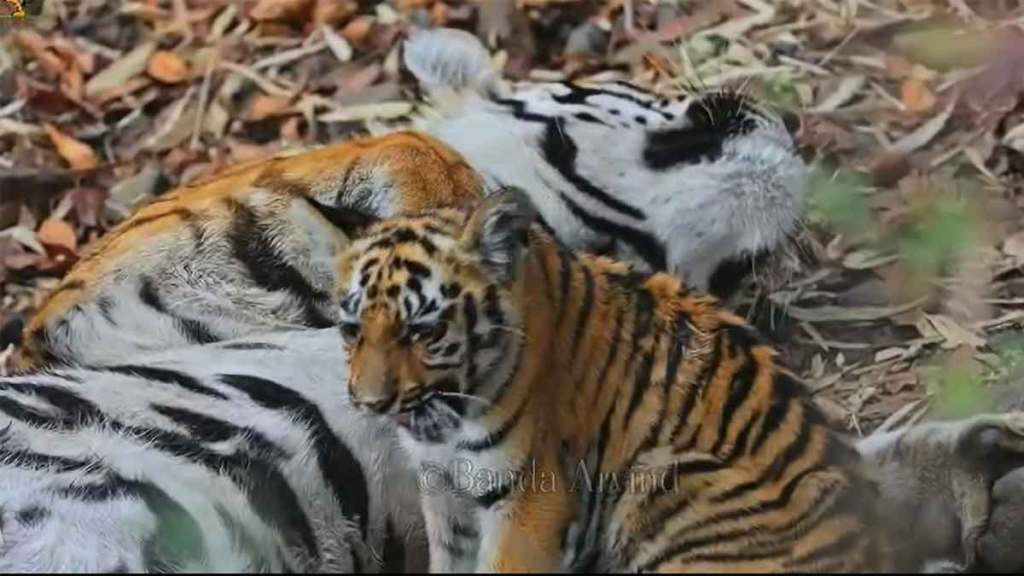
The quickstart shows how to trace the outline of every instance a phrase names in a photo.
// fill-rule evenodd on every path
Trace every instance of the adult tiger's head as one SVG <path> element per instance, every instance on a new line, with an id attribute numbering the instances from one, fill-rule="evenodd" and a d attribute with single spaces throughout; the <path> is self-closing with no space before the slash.
<path id="1" fill-rule="evenodd" d="M 349 392 L 354 404 L 374 412 L 393 415 L 419 438 L 435 436 L 471 408 L 474 399 L 490 396 L 487 382 L 504 382 L 514 367 L 522 343 L 521 312 L 523 292 L 518 271 L 522 268 L 528 230 L 535 211 L 524 193 L 511 187 L 491 195 L 473 211 L 439 210 L 383 221 L 373 226 L 339 258 L 340 328 L 349 352 Z"/>

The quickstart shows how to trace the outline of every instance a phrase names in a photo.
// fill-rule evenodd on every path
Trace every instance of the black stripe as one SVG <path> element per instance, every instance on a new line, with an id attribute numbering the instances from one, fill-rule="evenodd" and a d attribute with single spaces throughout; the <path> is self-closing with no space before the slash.
<path id="1" fill-rule="evenodd" d="M 490 323 L 499 326 L 505 326 L 505 317 L 500 305 L 500 299 L 497 286 L 493 284 L 489 284 L 486 289 L 483 303 L 485 316 Z"/>
<path id="2" fill-rule="evenodd" d="M 557 245 L 557 253 L 559 261 L 559 282 L 560 298 L 558 303 L 559 309 L 558 319 L 556 322 L 556 330 L 560 330 L 565 315 L 568 309 L 568 302 L 567 302 L 571 284 L 572 266 L 573 261 L 567 249 L 560 245 Z"/>
<path id="3" fill-rule="evenodd" d="M 337 207 L 324 204 L 304 195 L 299 195 L 303 199 L 331 224 L 345 233 L 350 238 L 358 234 L 365 228 L 379 220 L 379 216 L 361 211 L 352 206 Z"/>
<path id="4" fill-rule="evenodd" d="M 221 338 L 217 336 L 202 322 L 197 320 L 177 317 L 175 320 L 177 330 L 184 335 L 187 341 L 194 344 L 207 344 L 221 341 Z"/>
<path id="5" fill-rule="evenodd" d="M 660 334 L 656 334 L 654 342 L 644 354 L 640 362 L 640 366 L 636 371 L 633 386 L 633 391 L 630 402 L 623 419 L 624 424 L 627 428 L 631 428 L 631 423 L 635 412 L 639 407 L 647 392 L 652 389 L 651 382 L 651 376 Z M 656 426 L 658 422 L 652 422 L 651 425 Z"/>
<path id="6" fill-rule="evenodd" d="M 479 383 L 477 376 L 476 356 L 480 345 L 480 337 L 476 332 L 478 319 L 476 301 L 471 293 L 467 292 L 462 295 L 462 302 L 463 320 L 465 324 L 466 342 L 465 362 L 466 366 L 466 377 L 469 384 L 468 394 L 473 394 Z"/>
<path id="7" fill-rule="evenodd" d="M 151 409 L 165 416 L 186 429 L 196 441 L 204 443 L 217 442 L 235 438 L 243 440 L 249 449 L 261 458 L 273 461 L 278 461 L 290 457 L 288 453 L 281 447 L 270 440 L 260 432 L 250 427 L 241 427 L 217 418 L 182 408 L 164 405 L 153 404 Z"/>
<path id="8" fill-rule="evenodd" d="M 233 342 L 222 344 L 220 348 L 232 350 L 267 350 L 282 351 L 286 349 L 275 344 L 256 342 Z"/>
<path id="9" fill-rule="evenodd" d="M 671 120 L 673 116 L 655 107 L 653 101 L 646 101 L 634 95 L 595 87 L 588 87 L 570 82 L 561 83 L 571 91 L 565 95 L 555 95 L 551 97 L 558 103 L 570 105 L 588 105 L 587 98 L 593 96 L 604 96 L 623 99 L 652 112 L 660 114 L 667 120 Z M 616 83 L 637 92 L 653 98 L 653 96 L 634 85 L 626 83 Z"/>
<path id="10" fill-rule="evenodd" d="M 107 322 L 113 325 L 118 324 L 112 314 L 112 311 L 115 304 L 113 299 L 108 296 L 100 296 L 95 302 L 100 313 Z"/>
<path id="11" fill-rule="evenodd" d="M 494 505 L 508 497 L 511 493 L 516 483 L 522 479 L 523 475 L 523 467 L 521 467 L 514 472 L 510 474 L 511 478 L 504 478 L 504 474 L 498 473 L 499 480 L 498 486 L 482 494 L 473 497 L 476 504 L 485 509 L 489 509 Z"/>
<path id="12" fill-rule="evenodd" d="M 720 413 L 720 424 L 716 440 L 711 450 L 712 454 L 719 455 L 719 451 L 727 439 L 729 427 L 736 413 L 743 403 L 749 396 L 756 377 L 757 364 L 748 356 L 744 355 L 742 358 L 743 364 L 732 378 L 729 384 L 729 391 L 724 405 Z"/>
<path id="13" fill-rule="evenodd" d="M 762 471 L 756 479 L 734 486 L 728 490 L 709 499 L 714 503 L 722 503 L 737 498 L 750 492 L 761 486 L 770 479 L 776 479 L 784 473 L 787 468 L 803 454 L 810 440 L 811 432 L 811 425 L 803 422 L 796 437 L 786 448 L 782 454 L 773 459 L 772 463 Z"/>
<path id="14" fill-rule="evenodd" d="M 0 410 L 15 419 L 37 427 L 52 427 L 56 429 L 67 430 L 75 429 L 80 426 L 103 420 L 103 415 L 94 404 L 67 390 L 53 386 L 22 382 L 0 381 L 0 389 L 10 390 L 20 394 L 36 396 L 45 400 L 61 413 L 54 415 L 39 411 L 32 406 L 23 404 L 11 398 L 0 397 Z"/>
<path id="15" fill-rule="evenodd" d="M 789 415 L 789 411 L 793 401 L 791 398 L 779 394 L 773 391 L 772 399 L 768 409 L 761 421 L 758 427 L 757 433 L 752 442 L 749 451 L 752 454 L 758 452 L 761 447 L 779 428 Z"/>
<path id="16" fill-rule="evenodd" d="M 49 469 L 51 468 L 58 472 L 67 472 L 89 468 L 95 466 L 94 462 L 77 460 L 60 456 L 56 456 L 25 450 L 13 450 L 0 447 L 0 461 L 6 466 L 12 466 L 20 468 L 30 468 L 36 470 Z"/>
<path id="17" fill-rule="evenodd" d="M 138 296 L 143 303 L 157 312 L 171 317 L 174 322 L 176 330 L 190 343 L 203 344 L 217 342 L 221 339 L 214 335 L 210 329 L 201 321 L 183 318 L 169 312 L 163 303 L 153 279 L 148 276 L 141 276 Z"/>
<path id="18" fill-rule="evenodd" d="M 144 275 L 140 277 L 140 283 L 138 293 L 139 298 L 144 304 L 158 312 L 163 313 L 167 312 L 157 289 L 155 283 L 151 277 Z"/>
<path id="19" fill-rule="evenodd" d="M 649 291 L 640 288 L 633 292 L 635 311 L 634 315 L 632 337 L 627 366 L 633 369 L 635 357 L 643 350 L 643 340 L 655 329 L 653 316 L 655 303 Z M 656 344 L 648 348 L 641 362 L 640 368 L 636 375 L 629 404 L 624 415 L 624 424 L 628 422 L 631 415 L 637 408 L 649 386 L 650 371 L 653 364 L 653 354 L 656 347 Z"/>
<path id="20" fill-rule="evenodd" d="M 676 444 L 678 435 L 687 422 L 695 404 L 697 397 L 708 385 L 720 360 L 720 346 L 713 346 L 709 357 L 691 384 L 685 387 L 685 395 L 673 427 L 671 435 L 674 444 Z M 681 447 L 688 449 L 698 436 L 699 424 L 696 430 Z"/>
<path id="21" fill-rule="evenodd" d="M 529 400 L 524 400 L 520 405 L 513 413 L 509 419 L 503 422 L 497 429 L 490 432 L 485 436 L 477 440 L 468 440 L 460 441 L 457 445 L 457 449 L 472 452 L 480 452 L 494 448 L 503 442 L 508 435 L 515 427 L 523 415 Z"/>
<path id="22" fill-rule="evenodd" d="M 583 300 L 580 306 L 575 327 L 571 353 L 569 359 L 573 362 L 576 358 L 583 339 L 585 330 L 589 320 L 594 301 L 595 283 L 593 275 L 588 266 L 585 264 L 579 267 L 583 278 L 584 289 Z"/>
<path id="23" fill-rule="evenodd" d="M 314 288 L 304 276 L 281 254 L 273 240 L 273 232 L 250 208 L 240 203 L 234 202 L 230 205 L 235 213 L 229 235 L 233 254 L 245 267 L 249 275 L 256 284 L 269 291 L 287 292 L 296 298 L 304 311 L 306 325 L 317 328 L 331 327 L 335 324 L 323 314 L 318 307 L 329 304 L 329 295 Z"/>
<path id="24" fill-rule="evenodd" d="M 653 270 L 667 270 L 667 258 L 663 244 L 656 237 L 649 233 L 627 225 L 619 224 L 586 211 L 564 193 L 560 197 L 575 217 L 588 227 L 607 237 L 613 238 L 618 242 L 623 242 L 629 245 L 636 254 L 640 258 Z"/>
<path id="25" fill-rule="evenodd" d="M 582 192 L 594 198 L 612 209 L 638 220 L 646 220 L 645 215 L 638 209 L 618 200 L 580 176 L 575 170 L 575 160 L 578 150 L 571 140 L 563 141 L 556 119 L 525 111 L 525 103 L 511 99 L 498 99 L 494 102 L 511 108 L 515 117 L 524 121 L 542 123 L 545 128 L 541 143 L 542 151 L 547 161 L 568 181 Z M 627 243 L 653 270 L 662 270 L 666 268 L 666 258 L 664 248 L 652 235 L 628 226 L 621 225 L 591 214 L 583 209 L 564 193 L 560 193 L 560 197 L 570 210 L 584 225 L 605 235 Z"/>
<path id="26" fill-rule="evenodd" d="M 749 133 L 757 127 L 753 111 L 743 97 L 736 92 L 723 92 L 706 95 L 692 102 L 686 111 L 688 125 L 648 133 L 643 159 L 646 165 L 653 170 L 664 170 L 680 164 L 689 164 L 718 159 L 722 155 L 724 143 L 737 136 Z"/>
<path id="27" fill-rule="evenodd" d="M 147 572 L 156 572 L 179 571 L 187 566 L 202 566 L 207 564 L 208 558 L 202 531 L 198 522 L 179 502 L 157 486 L 149 482 L 135 482 L 133 489 L 145 502 L 150 511 L 157 519 L 156 533 L 143 544 L 143 564 Z"/>
<path id="28" fill-rule="evenodd" d="M 366 538 L 369 499 L 365 476 L 359 462 L 345 444 L 335 435 L 318 407 L 295 391 L 270 380 L 251 376 L 228 374 L 218 375 L 220 381 L 245 393 L 256 403 L 273 410 L 287 411 L 304 420 L 310 428 L 319 466 L 334 494 L 346 515 L 357 516 L 362 534 Z"/>
<path id="29" fill-rule="evenodd" d="M 616 198 L 597 186 L 576 171 L 576 162 L 579 154 L 579 150 L 575 143 L 559 126 L 560 118 L 553 118 L 545 120 L 545 129 L 540 143 L 541 151 L 545 159 L 563 178 L 580 191 L 614 211 L 618 212 L 636 220 L 645 220 L 645 215 L 638 209 Z"/>
<path id="30" fill-rule="evenodd" d="M 179 371 L 149 366 L 135 365 L 116 365 L 97 369 L 118 374 L 136 377 L 168 384 L 173 384 L 192 392 L 219 399 L 226 400 L 227 396 L 216 390 L 203 385 L 198 379 Z"/>

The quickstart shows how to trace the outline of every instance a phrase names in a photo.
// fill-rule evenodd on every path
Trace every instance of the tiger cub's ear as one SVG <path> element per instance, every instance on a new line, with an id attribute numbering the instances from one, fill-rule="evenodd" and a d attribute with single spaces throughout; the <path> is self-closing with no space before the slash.
<path id="1" fill-rule="evenodd" d="M 528 196 L 523 190 L 513 187 L 505 187 L 488 195 L 469 217 L 460 240 L 461 248 L 476 257 L 486 272 L 499 282 L 508 283 L 516 277 L 523 251 L 527 243 L 527 233 L 536 215 L 536 210 Z"/>
<path id="2" fill-rule="evenodd" d="M 309 204 L 335 227 L 341 230 L 351 239 L 358 237 L 371 225 L 381 220 L 380 216 L 349 207 L 337 207 L 324 204 L 310 198 L 305 197 Z"/>

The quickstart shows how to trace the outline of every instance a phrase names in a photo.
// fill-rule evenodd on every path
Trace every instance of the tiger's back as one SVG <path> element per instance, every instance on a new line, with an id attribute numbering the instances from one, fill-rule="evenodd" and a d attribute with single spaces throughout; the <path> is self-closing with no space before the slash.
<path id="1" fill-rule="evenodd" d="M 773 349 L 758 342 L 745 322 L 720 308 L 713 298 L 690 293 L 677 279 L 665 274 L 646 275 L 611 260 L 570 253 L 540 227 L 528 225 L 533 211 L 521 193 L 509 191 L 491 196 L 472 216 L 448 211 L 391 220 L 372 229 L 349 248 L 340 263 L 343 287 L 341 323 L 350 351 L 350 393 L 356 405 L 397 418 L 407 449 L 419 462 L 447 466 L 454 477 L 462 464 L 515 482 L 472 483 L 467 492 L 479 531 L 478 550 L 465 557 L 483 570 L 528 570 L 566 567 L 621 571 L 855 571 L 887 569 L 890 561 L 875 511 L 874 486 L 862 471 L 858 453 L 824 422 L 801 386 L 775 364 Z M 466 514 L 442 508 L 433 512 L 455 523 L 450 533 L 432 538 L 457 542 Z M 670 481 L 634 491 L 629 480 L 650 473 Z M 474 549 L 432 543 L 432 554 Z"/>
<path id="2" fill-rule="evenodd" d="M 324 148 L 244 164 L 176 190 L 149 203 L 104 236 L 61 282 L 27 326 L 19 366 L 25 367 L 64 362 L 102 363 L 138 351 L 209 342 L 286 326 L 326 327 L 332 323 L 333 256 L 347 243 L 346 228 L 360 221 L 362 211 L 384 217 L 397 211 L 438 206 L 465 206 L 481 198 L 481 180 L 456 152 L 431 137 L 412 132 L 357 139 Z"/>

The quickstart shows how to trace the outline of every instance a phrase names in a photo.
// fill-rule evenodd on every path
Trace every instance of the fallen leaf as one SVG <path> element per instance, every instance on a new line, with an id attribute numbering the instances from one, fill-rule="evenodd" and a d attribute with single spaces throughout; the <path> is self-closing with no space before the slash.
<path id="1" fill-rule="evenodd" d="M 866 83 L 866 77 L 862 75 L 856 75 L 843 78 L 836 90 L 822 101 L 819 105 L 811 109 L 810 112 L 815 113 L 830 112 L 835 110 L 849 102 Z"/>
<path id="2" fill-rule="evenodd" d="M 185 81 L 189 76 L 189 68 L 186 62 L 179 56 L 173 52 L 165 51 L 156 51 L 149 59 L 147 70 L 148 74 L 157 80 L 167 84 L 173 84 Z"/>
<path id="3" fill-rule="evenodd" d="M 375 19 L 371 16 L 363 15 L 357 17 L 352 20 L 342 29 L 341 34 L 346 40 L 352 44 L 357 45 L 361 44 L 369 35 L 374 25 Z"/>
<path id="4" fill-rule="evenodd" d="M 113 90 L 123 86 L 131 79 L 145 70 L 150 56 L 155 50 L 157 46 L 155 42 L 147 42 L 139 46 L 92 77 L 85 85 L 85 94 L 90 99 L 99 94 Z"/>
<path id="5" fill-rule="evenodd" d="M 59 249 L 71 254 L 75 253 L 77 246 L 77 241 L 74 229 L 65 221 L 53 218 L 49 218 L 42 223 L 37 233 L 37 237 L 42 244 L 47 247 L 53 249 Z"/>
<path id="6" fill-rule="evenodd" d="M 956 105 L 957 99 L 953 97 L 944 109 L 919 127 L 896 142 L 890 147 L 889 151 L 898 154 L 908 154 L 926 145 L 940 133 L 945 126 L 953 111 Z"/>
<path id="7" fill-rule="evenodd" d="M 244 116 L 245 119 L 251 121 L 259 121 L 270 117 L 277 116 L 290 112 L 292 108 L 292 98 L 273 96 L 262 94 L 256 94 L 250 101 Z"/>
<path id="8" fill-rule="evenodd" d="M 951 318 L 947 316 L 939 314 L 926 314 L 924 316 L 944 339 L 942 347 L 948 349 L 955 349 L 965 345 L 975 349 L 985 345 L 985 340 L 957 323 Z"/>
<path id="9" fill-rule="evenodd" d="M 353 0 L 315 0 L 315 4 L 313 8 L 311 18 L 314 28 L 319 28 L 322 26 L 327 26 L 332 27 L 340 24 L 357 12 L 358 8 L 358 3 Z"/>
<path id="10" fill-rule="evenodd" d="M 249 17 L 256 21 L 294 22 L 307 20 L 314 0 L 260 0 L 249 12 Z"/>
<path id="11" fill-rule="evenodd" d="M 49 75 L 55 76 L 60 74 L 66 67 L 65 63 L 55 52 L 50 49 L 50 43 L 41 35 L 36 31 L 23 29 L 18 31 L 13 34 L 14 43 L 21 50 L 32 56 Z"/>
<path id="12" fill-rule="evenodd" d="M 901 87 L 901 101 L 908 111 L 915 113 L 925 112 L 933 108 L 937 101 L 936 97 L 923 80 L 915 77 L 911 77 L 904 81 Z"/>
<path id="13" fill-rule="evenodd" d="M 98 165 L 97 156 L 91 147 L 62 132 L 52 124 L 46 123 L 44 127 L 52 142 L 60 155 L 69 165 L 73 170 L 88 170 L 94 168 Z"/>

